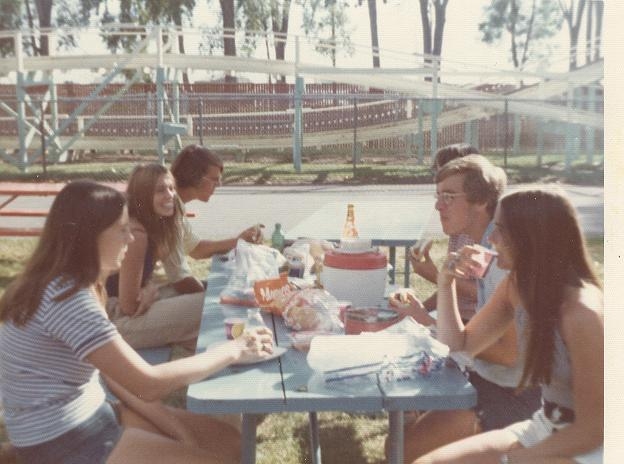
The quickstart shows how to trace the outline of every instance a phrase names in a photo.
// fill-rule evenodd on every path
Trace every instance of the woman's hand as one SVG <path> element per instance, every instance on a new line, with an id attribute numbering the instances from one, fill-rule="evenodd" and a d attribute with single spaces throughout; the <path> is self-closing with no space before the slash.
<path id="1" fill-rule="evenodd" d="M 265 327 L 258 327 L 249 331 L 245 331 L 242 335 L 231 342 L 234 348 L 237 352 L 238 363 L 249 363 L 261 360 L 267 357 L 273 353 L 273 335 L 272 331 Z"/>
<path id="2" fill-rule="evenodd" d="M 140 291 L 137 300 L 138 305 L 133 317 L 139 316 L 145 313 L 153 303 L 159 299 L 159 287 L 152 282 L 148 282 Z"/>
<path id="3" fill-rule="evenodd" d="M 399 291 L 389 296 L 389 305 L 393 310 L 399 314 L 413 317 L 418 322 L 423 325 L 428 326 L 436 322 L 429 314 L 427 310 L 411 289 L 400 289 Z"/>
<path id="4" fill-rule="evenodd" d="M 450 277 L 471 278 L 475 276 L 475 271 L 483 264 L 474 258 L 481 253 L 481 250 L 475 246 L 471 245 L 466 245 L 457 252 L 450 252 L 443 266 L 446 275 Z"/>
<path id="5" fill-rule="evenodd" d="M 239 234 L 238 238 L 242 239 L 250 243 L 256 244 L 260 244 L 264 242 L 263 230 L 265 226 L 262 224 L 257 224 L 253 226 L 246 229 Z"/>

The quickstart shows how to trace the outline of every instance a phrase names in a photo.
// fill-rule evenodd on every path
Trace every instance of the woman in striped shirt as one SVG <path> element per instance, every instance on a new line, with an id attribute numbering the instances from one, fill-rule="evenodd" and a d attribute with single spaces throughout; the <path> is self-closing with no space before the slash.
<path id="1" fill-rule="evenodd" d="M 164 406 L 158 400 L 178 389 L 212 374 L 232 363 L 258 360 L 272 353 L 272 333 L 267 329 L 262 329 L 196 356 L 154 366 L 148 365 L 123 339 L 105 313 L 103 283 L 109 274 L 117 270 L 133 237 L 128 225 L 128 214 L 124 196 L 113 189 L 87 180 L 69 183 L 59 194 L 52 206 L 39 242 L 23 273 L 10 285 L 0 301 L 0 387 L 5 409 L 5 420 L 9 438 L 22 462 L 51 463 L 149 463 L 238 462 L 240 436 L 235 428 L 211 418 Z M 98 377 L 102 373 L 112 390 L 123 402 L 117 412 L 107 401 Z"/>

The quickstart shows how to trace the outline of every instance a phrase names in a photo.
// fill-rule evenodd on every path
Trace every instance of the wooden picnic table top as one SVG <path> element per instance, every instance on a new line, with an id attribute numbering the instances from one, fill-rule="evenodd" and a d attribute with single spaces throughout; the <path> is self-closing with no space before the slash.
<path id="1" fill-rule="evenodd" d="M 15 196 L 52 196 L 58 194 L 67 183 L 54 182 L 0 182 L 0 195 Z M 126 182 L 101 182 L 102 184 L 110 186 L 120 191 L 125 191 L 126 186 Z"/>

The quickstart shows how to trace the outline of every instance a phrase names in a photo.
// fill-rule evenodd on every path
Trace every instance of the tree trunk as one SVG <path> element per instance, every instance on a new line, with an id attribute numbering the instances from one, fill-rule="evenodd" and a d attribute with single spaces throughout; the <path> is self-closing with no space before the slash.
<path id="1" fill-rule="evenodd" d="M 435 28 L 434 33 L 433 54 L 441 58 L 441 54 L 443 42 L 443 36 L 445 24 L 446 17 L 445 13 L 448 2 L 448 0 L 438 0 L 434 2 L 435 10 Z"/>
<path id="2" fill-rule="evenodd" d="M 184 37 L 181 33 L 177 35 L 178 43 L 178 50 L 180 54 L 185 55 Z M 188 72 L 185 70 L 182 74 L 183 88 L 189 88 L 190 84 L 190 81 L 188 76 Z M 175 14 L 173 18 L 175 24 L 181 31 L 182 25 L 182 19 L 180 14 Z"/>
<path id="3" fill-rule="evenodd" d="M 601 54 L 602 36 L 601 38 L 602 30 L 603 8 L 604 6 L 602 2 L 595 3 L 596 15 L 596 27 L 594 43 L 594 50 L 595 48 L 594 57 L 595 62 L 601 58 Z"/>
<path id="4" fill-rule="evenodd" d="M 224 56 L 236 56 L 236 46 L 234 34 L 235 34 L 235 17 L 234 0 L 219 0 L 222 12 L 224 35 L 223 41 L 224 49 Z M 235 82 L 237 78 L 226 72 L 225 81 L 228 82 Z"/>
<path id="5" fill-rule="evenodd" d="M 590 2 L 588 6 L 586 26 L 586 39 L 585 60 L 586 64 L 591 63 L 592 59 L 592 38 L 593 6 L 594 2 Z"/>
<path id="6" fill-rule="evenodd" d="M 377 19 L 376 0 L 368 0 L 369 22 L 370 24 L 371 38 L 373 65 L 374 68 L 380 68 L 379 43 L 377 23 Z"/>
<path id="7" fill-rule="evenodd" d="M 36 0 L 35 2 L 38 16 L 39 20 L 39 27 L 43 29 L 51 29 L 51 23 L 52 0 Z M 41 33 L 40 38 L 39 54 L 42 56 L 49 56 L 49 41 L 48 32 L 45 33 Z"/>
<path id="8" fill-rule="evenodd" d="M 423 39 L 423 44 L 424 64 L 425 68 L 431 68 L 431 60 L 427 55 L 431 55 L 432 49 L 432 41 L 431 24 L 429 16 L 428 4 L 429 0 L 419 0 Z M 432 77 L 430 76 L 425 76 L 425 81 L 432 82 Z"/>
<path id="9" fill-rule="evenodd" d="M 421 21 L 422 25 L 423 41 L 423 54 L 427 55 L 431 54 L 432 46 L 431 25 L 429 16 L 428 5 L 428 0 L 419 0 L 420 6 Z M 426 59 L 425 62 L 429 62 Z"/>
<path id="10" fill-rule="evenodd" d="M 570 55 L 569 70 L 575 70 L 578 66 L 577 56 L 578 52 L 577 48 L 578 46 L 578 38 L 580 30 L 581 21 L 586 1 L 584 0 L 579 0 L 576 18 L 574 16 L 574 4 L 572 3 L 569 10 L 564 10 L 564 17 L 568 24 L 570 39 Z"/>
<path id="11" fill-rule="evenodd" d="M 281 19 L 281 25 L 278 26 L 279 17 L 272 13 L 272 29 L 275 35 L 275 43 L 274 47 L 276 60 L 285 60 L 285 52 L 286 40 L 288 32 L 289 22 L 289 13 L 291 2 L 290 0 L 285 0 L 282 6 Z M 277 82 L 284 83 L 286 82 L 286 75 L 279 75 Z"/>

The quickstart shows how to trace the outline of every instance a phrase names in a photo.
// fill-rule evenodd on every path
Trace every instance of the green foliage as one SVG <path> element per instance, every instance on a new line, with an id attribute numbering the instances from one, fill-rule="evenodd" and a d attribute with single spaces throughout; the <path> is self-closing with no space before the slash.
<path id="1" fill-rule="evenodd" d="M 119 23 L 130 23 L 140 25 L 159 25 L 182 26 L 185 21 L 190 22 L 195 4 L 195 0 L 119 0 L 119 16 L 114 16 L 106 9 L 101 18 L 102 24 Z M 130 28 L 121 28 L 120 32 L 136 32 L 135 35 L 102 35 L 108 48 L 113 52 L 121 50 L 131 50 L 134 45 L 145 37 L 144 28 L 138 28 L 134 31 Z M 165 43 L 173 38 L 164 36 Z M 90 0 L 99 4 L 103 0 Z"/>
<path id="2" fill-rule="evenodd" d="M 49 40 L 47 34 L 23 35 L 23 49 L 25 54 L 32 55 L 49 55 L 49 47 L 57 47 L 61 49 L 67 49 L 74 48 L 77 44 L 75 36 L 67 32 L 66 28 L 81 26 L 88 24 L 91 9 L 101 0 L 50 0 L 46 1 L 20 0 L 1 0 L 0 5 L 0 30 L 20 30 L 32 29 L 36 31 L 43 28 L 52 28 L 56 34 L 56 42 L 48 44 Z M 13 38 L 1 38 L 0 43 L 0 56 L 5 56 L 13 54 L 14 48 Z"/>
<path id="3" fill-rule="evenodd" d="M 303 8 L 303 28 L 306 35 L 312 37 L 316 41 L 315 50 L 322 55 L 330 57 L 332 62 L 332 66 L 336 66 L 336 58 L 339 52 L 343 52 L 349 56 L 353 55 L 354 49 L 350 36 L 352 31 L 349 27 L 347 11 L 349 4 L 346 0 L 298 0 Z"/>
<path id="4" fill-rule="evenodd" d="M 503 34 L 509 34 L 511 39 L 510 53 L 515 69 L 522 69 L 531 58 L 537 60 L 546 58 L 545 39 L 550 38 L 558 32 L 562 23 L 562 18 L 558 3 L 552 0 L 494 0 L 484 8 L 485 21 L 478 23 L 483 42 L 491 44 L 499 42 L 503 38 Z"/>

